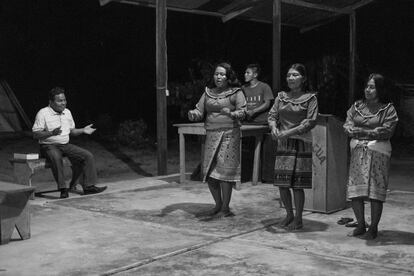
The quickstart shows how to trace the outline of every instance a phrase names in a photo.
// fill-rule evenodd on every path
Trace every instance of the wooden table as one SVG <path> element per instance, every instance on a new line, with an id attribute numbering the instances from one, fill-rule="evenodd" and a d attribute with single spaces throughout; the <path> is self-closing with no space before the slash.
<path id="1" fill-rule="evenodd" d="M 16 228 L 21 238 L 26 239 L 30 238 L 30 216 L 28 206 L 28 200 L 35 188 L 22 185 L 7 183 L 0 183 L 0 244 L 7 244 L 11 238 L 14 228 Z"/>
<path id="2" fill-rule="evenodd" d="M 241 138 L 250 136 L 255 137 L 255 146 L 253 168 L 252 181 L 253 185 L 257 185 L 258 181 L 260 164 L 260 155 L 263 138 L 263 134 L 268 133 L 269 129 L 267 125 L 242 125 L 241 130 Z M 180 183 L 184 183 L 185 181 L 185 134 L 199 135 L 206 136 L 206 131 L 204 127 L 204 123 L 189 123 L 187 124 L 174 124 L 174 126 L 178 128 L 179 138 L 180 164 Z"/>

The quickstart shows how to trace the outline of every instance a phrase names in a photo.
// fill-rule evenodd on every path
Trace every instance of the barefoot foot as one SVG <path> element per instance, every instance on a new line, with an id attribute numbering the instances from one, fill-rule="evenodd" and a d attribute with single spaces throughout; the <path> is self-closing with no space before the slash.
<path id="1" fill-rule="evenodd" d="M 205 221 L 218 220 L 228 217 L 232 217 L 236 215 L 235 214 L 229 210 L 225 211 L 220 211 L 216 213 L 216 214 L 212 216 L 208 219 Z"/>
<path id="2" fill-rule="evenodd" d="M 367 232 L 366 231 L 365 227 L 357 227 L 357 228 L 347 234 L 347 236 L 352 237 L 363 235 L 363 234 Z"/>
<path id="3" fill-rule="evenodd" d="M 204 217 L 213 216 L 220 212 L 221 207 L 215 207 L 215 208 L 207 210 L 208 211 L 201 212 L 197 214 L 196 213 L 196 217 Z"/>
<path id="4" fill-rule="evenodd" d="M 369 228 L 367 232 L 361 236 L 360 237 L 361 239 L 370 240 L 376 239 L 377 235 L 378 235 L 378 231 L 377 229 L 373 229 Z"/>
<path id="5" fill-rule="evenodd" d="M 294 219 L 295 218 L 291 215 L 287 215 L 285 219 L 280 222 L 279 225 L 281 227 L 287 227 Z"/>
<path id="6" fill-rule="evenodd" d="M 294 219 L 287 227 L 287 228 L 289 231 L 298 230 L 303 228 L 303 225 L 302 220 L 300 220 Z"/>

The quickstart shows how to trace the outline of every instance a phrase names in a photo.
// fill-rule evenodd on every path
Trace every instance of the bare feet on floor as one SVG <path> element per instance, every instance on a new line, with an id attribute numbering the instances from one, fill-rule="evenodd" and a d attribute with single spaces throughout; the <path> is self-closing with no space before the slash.
<path id="1" fill-rule="evenodd" d="M 303 228 L 303 224 L 301 219 L 295 219 L 287 226 L 287 230 L 291 231 L 296 230 L 302 229 Z"/>
<path id="2" fill-rule="evenodd" d="M 206 217 L 213 216 L 220 212 L 221 207 L 215 207 L 215 208 L 207 210 L 208 211 L 201 212 L 197 214 L 196 213 L 196 217 Z"/>
<path id="3" fill-rule="evenodd" d="M 378 231 L 377 229 L 373 229 L 369 228 L 364 234 L 360 236 L 361 239 L 370 240 L 376 239 L 377 235 L 378 235 Z"/>
<path id="4" fill-rule="evenodd" d="M 217 213 L 217 214 L 213 216 L 213 219 L 219 219 L 227 217 L 231 217 L 235 216 L 235 214 L 229 210 L 225 210 L 224 212 L 223 210 Z"/>
<path id="5" fill-rule="evenodd" d="M 366 231 L 365 227 L 357 227 L 357 228 L 347 234 L 347 236 L 352 237 L 358 236 L 362 235 L 366 233 Z"/>
<path id="6" fill-rule="evenodd" d="M 285 219 L 280 222 L 279 225 L 281 227 L 286 227 L 291 223 L 293 222 L 294 218 L 293 216 L 289 215 L 287 215 Z"/>
<path id="7" fill-rule="evenodd" d="M 215 220 L 220 220 L 228 217 L 232 217 L 236 215 L 235 214 L 229 210 L 225 211 L 222 210 L 209 217 L 204 217 L 199 220 L 207 222 Z"/>

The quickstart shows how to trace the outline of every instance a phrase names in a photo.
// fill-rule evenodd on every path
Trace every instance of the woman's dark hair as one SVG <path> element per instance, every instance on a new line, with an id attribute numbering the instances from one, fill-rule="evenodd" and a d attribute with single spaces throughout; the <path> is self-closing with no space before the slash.
<path id="1" fill-rule="evenodd" d="M 61 87 L 55 87 L 53 88 L 49 91 L 49 92 L 48 96 L 50 101 L 54 101 L 55 100 L 55 96 L 63 93 L 63 94 L 65 93 L 65 89 Z"/>
<path id="2" fill-rule="evenodd" d="M 386 80 L 381 74 L 375 73 L 373 73 L 369 75 L 369 76 L 365 86 L 366 87 L 368 82 L 372 79 L 374 82 L 378 100 L 381 103 L 385 104 L 391 102 L 388 92 Z"/>
<path id="3" fill-rule="evenodd" d="M 297 63 L 293 64 L 289 67 L 288 72 L 291 69 L 293 69 L 297 71 L 304 77 L 304 81 L 302 85 L 302 90 L 307 91 L 308 89 L 308 82 L 307 71 L 305 65 L 304 65 L 300 63 Z"/>
<path id="4" fill-rule="evenodd" d="M 221 62 L 214 66 L 213 75 L 212 79 L 209 85 L 208 86 L 209 88 L 213 88 L 215 87 L 214 80 L 214 76 L 215 70 L 219 67 L 221 67 L 225 69 L 226 71 L 226 75 L 229 87 L 239 87 L 240 85 L 240 83 L 238 79 L 237 80 L 237 75 L 235 71 L 233 69 L 230 63 L 225 62 Z"/>
<path id="5" fill-rule="evenodd" d="M 260 76 L 261 72 L 261 68 L 259 64 L 250 64 L 246 66 L 246 69 L 251 69 L 256 73 L 257 73 L 258 76 Z"/>

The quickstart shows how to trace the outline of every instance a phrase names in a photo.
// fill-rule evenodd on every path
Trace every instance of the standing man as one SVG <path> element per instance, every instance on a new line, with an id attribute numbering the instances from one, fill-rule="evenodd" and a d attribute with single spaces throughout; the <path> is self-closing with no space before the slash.
<path id="1" fill-rule="evenodd" d="M 242 88 L 246 97 L 247 103 L 246 119 L 244 123 L 251 124 L 260 124 L 267 125 L 267 114 L 270 107 L 271 102 L 274 98 L 272 91 L 269 85 L 265 83 L 258 80 L 258 77 L 260 74 L 261 69 L 259 64 L 249 64 L 246 68 L 244 76 L 246 83 Z"/>
<path id="2" fill-rule="evenodd" d="M 94 186 L 97 182 L 97 176 L 94 158 L 91 152 L 69 143 L 69 135 L 77 136 L 83 134 L 92 134 L 96 129 L 92 128 L 92 124 L 80 129 L 75 128 L 75 124 L 70 110 L 66 109 L 66 103 L 65 90 L 59 87 L 55 87 L 49 91 L 49 106 L 42 108 L 37 114 L 32 130 L 34 139 L 38 139 L 40 146 L 40 154 L 46 158 L 51 164 L 51 168 L 58 187 L 61 193 L 59 198 L 69 198 L 69 188 L 64 179 L 64 170 L 62 157 L 67 156 L 72 164 L 72 180 L 69 187 L 74 188 L 79 177 L 82 175 L 81 183 L 85 195 L 99 193 L 105 190 L 106 186 L 100 187 Z"/>
<path id="3" fill-rule="evenodd" d="M 246 83 L 242 88 L 246 97 L 247 103 L 246 119 L 245 123 L 252 124 L 267 125 L 267 112 L 274 97 L 270 86 L 265 83 L 258 80 L 260 73 L 260 64 L 249 64 L 246 68 L 244 75 L 244 79 Z"/>

